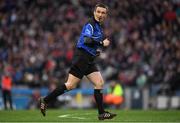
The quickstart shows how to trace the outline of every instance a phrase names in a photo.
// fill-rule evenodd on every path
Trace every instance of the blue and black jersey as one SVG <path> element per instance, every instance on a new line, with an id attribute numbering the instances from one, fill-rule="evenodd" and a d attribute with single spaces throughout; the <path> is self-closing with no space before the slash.
<path id="1" fill-rule="evenodd" d="M 89 53 L 94 56 L 96 56 L 97 52 L 97 49 L 100 47 L 102 47 L 102 41 L 105 39 L 104 36 L 103 32 L 102 27 L 99 22 L 98 22 L 93 18 L 87 22 L 83 27 L 80 37 L 76 46 L 78 48 L 79 48 L 83 49 Z"/>

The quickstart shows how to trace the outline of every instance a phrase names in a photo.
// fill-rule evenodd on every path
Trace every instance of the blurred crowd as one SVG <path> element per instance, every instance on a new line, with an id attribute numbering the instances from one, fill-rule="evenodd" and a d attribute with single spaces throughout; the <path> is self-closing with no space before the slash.
<path id="1" fill-rule="evenodd" d="M 119 81 L 126 86 L 134 86 L 143 87 L 150 84 L 161 84 L 163 83 L 171 85 L 172 88 L 176 88 L 179 80 L 180 80 L 180 0 L 155 0 L 153 1 L 147 0 L 69 0 L 2 0 L 0 3 L 0 76 L 6 73 L 10 73 L 13 79 L 14 85 L 27 85 L 31 87 L 36 87 L 49 86 L 53 83 L 60 82 L 60 81 L 64 82 L 73 56 L 75 46 L 81 32 L 81 28 L 92 15 L 93 9 L 96 3 L 103 2 L 109 6 L 109 15 L 107 20 L 104 25 L 105 30 L 105 34 L 111 41 L 111 46 L 101 53 L 100 59 L 96 60 L 100 63 L 100 68 L 106 81 L 113 80 Z"/>

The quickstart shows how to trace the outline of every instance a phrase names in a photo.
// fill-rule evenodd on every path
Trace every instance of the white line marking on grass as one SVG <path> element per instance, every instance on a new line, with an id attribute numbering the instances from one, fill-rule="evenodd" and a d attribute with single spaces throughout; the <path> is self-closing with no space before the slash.
<path id="1" fill-rule="evenodd" d="M 87 118 L 83 117 L 73 117 L 69 115 L 71 114 L 66 114 L 64 115 L 60 115 L 57 117 L 62 118 L 70 118 L 83 120 Z"/>
<path id="2" fill-rule="evenodd" d="M 68 114 L 64 115 L 57 116 L 63 118 L 64 117 L 68 117 L 70 115 Z"/>
<path id="3" fill-rule="evenodd" d="M 83 113 L 83 115 L 92 115 L 94 113 Z M 78 115 L 79 115 L 79 114 L 78 113 Z"/>
<path id="4" fill-rule="evenodd" d="M 71 118 L 83 120 L 83 119 L 87 119 L 83 117 L 71 117 Z"/>

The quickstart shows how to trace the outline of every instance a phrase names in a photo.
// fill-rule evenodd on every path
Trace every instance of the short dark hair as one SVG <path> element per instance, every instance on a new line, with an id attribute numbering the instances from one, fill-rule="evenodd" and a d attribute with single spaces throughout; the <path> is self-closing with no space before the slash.
<path id="1" fill-rule="evenodd" d="M 108 13 L 109 8 L 108 7 L 108 6 L 102 3 L 99 3 L 95 5 L 94 11 L 98 8 L 96 7 L 101 7 L 106 9 Z"/>

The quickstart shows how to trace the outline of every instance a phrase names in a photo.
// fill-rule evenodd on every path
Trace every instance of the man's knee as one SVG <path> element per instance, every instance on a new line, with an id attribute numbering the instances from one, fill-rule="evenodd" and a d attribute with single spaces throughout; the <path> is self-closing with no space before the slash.
<path id="1" fill-rule="evenodd" d="M 67 82 L 65 83 L 67 90 L 71 90 L 77 87 L 75 86 L 77 85 Z"/>
<path id="2" fill-rule="evenodd" d="M 95 83 L 95 88 L 100 89 L 102 89 L 104 85 L 104 81 L 102 80 L 100 80 Z"/>

